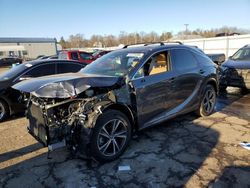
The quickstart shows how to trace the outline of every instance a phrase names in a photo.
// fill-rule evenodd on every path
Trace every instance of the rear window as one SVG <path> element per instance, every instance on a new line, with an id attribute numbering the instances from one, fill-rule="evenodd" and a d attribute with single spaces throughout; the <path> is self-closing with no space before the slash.
<path id="1" fill-rule="evenodd" d="M 209 57 L 205 55 L 201 55 L 197 53 L 193 53 L 193 54 L 198 61 L 201 65 L 207 65 L 205 66 L 210 65 L 212 64 L 210 63 L 214 63 L 213 62 Z"/>
<path id="2" fill-rule="evenodd" d="M 187 71 L 192 70 L 198 67 L 198 63 L 197 61 L 191 52 L 187 50 L 183 49 L 175 49 L 171 51 L 171 55 L 172 65 L 175 71 L 176 70 L 181 72 L 183 71 Z"/>
<path id="3" fill-rule="evenodd" d="M 71 59 L 74 60 L 79 60 L 77 52 L 71 52 Z"/>
<path id="4" fill-rule="evenodd" d="M 78 53 L 80 54 L 81 59 L 88 60 L 90 60 L 92 57 L 92 55 L 87 53 L 82 52 Z"/>

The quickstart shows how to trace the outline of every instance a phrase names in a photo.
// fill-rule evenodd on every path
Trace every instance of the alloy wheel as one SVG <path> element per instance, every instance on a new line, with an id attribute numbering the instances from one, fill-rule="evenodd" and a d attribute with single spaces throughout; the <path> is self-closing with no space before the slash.
<path id="1" fill-rule="evenodd" d="M 215 90 L 209 89 L 208 89 L 205 94 L 203 101 L 203 107 L 206 113 L 208 113 L 208 114 L 212 112 L 214 108 L 216 99 L 216 95 L 214 91 Z"/>
<path id="2" fill-rule="evenodd" d="M 4 116 L 6 112 L 5 113 L 5 109 L 4 106 L 2 102 L 0 102 L 0 118 L 1 120 Z"/>
<path id="3" fill-rule="evenodd" d="M 113 156 L 117 154 L 117 153 L 121 151 L 125 144 L 128 136 L 128 130 L 124 122 L 118 119 L 113 119 L 109 121 L 104 125 L 103 125 L 98 135 L 97 144 L 99 151 L 105 156 Z"/>

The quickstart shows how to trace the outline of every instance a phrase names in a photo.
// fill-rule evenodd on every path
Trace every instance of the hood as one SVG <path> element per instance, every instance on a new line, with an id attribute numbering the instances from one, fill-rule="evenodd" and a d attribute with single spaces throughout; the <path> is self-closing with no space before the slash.
<path id="1" fill-rule="evenodd" d="M 230 59 L 226 61 L 222 64 L 222 66 L 231 68 L 240 69 L 250 69 L 250 60 L 234 60 Z"/>
<path id="2" fill-rule="evenodd" d="M 81 93 L 91 87 L 110 87 L 116 85 L 121 79 L 121 77 L 117 77 L 101 75 L 97 75 L 77 73 L 69 73 L 65 74 L 61 74 L 36 78 L 24 81 L 14 85 L 12 88 L 26 93 L 30 93 L 36 97 L 53 98 L 67 98 L 75 96 Z"/>

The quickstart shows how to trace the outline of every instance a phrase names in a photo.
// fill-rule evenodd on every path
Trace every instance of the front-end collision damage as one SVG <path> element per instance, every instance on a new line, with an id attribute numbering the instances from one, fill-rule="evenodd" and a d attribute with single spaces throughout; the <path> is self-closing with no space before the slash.
<path id="1" fill-rule="evenodd" d="M 54 148 L 50 145 L 55 145 L 58 143 L 64 143 L 64 141 L 75 151 L 88 151 L 88 146 L 92 132 L 98 118 L 106 108 L 115 104 L 130 104 L 129 89 L 124 79 L 118 79 L 112 86 L 94 87 L 86 84 L 80 87 L 76 87 L 78 82 L 74 81 L 68 82 L 63 81 L 46 84 L 36 89 L 35 91 L 30 92 L 30 98 L 28 104 L 27 117 L 30 123 L 28 127 L 30 133 L 38 140 L 46 146 L 50 146 L 49 148 Z M 52 95 L 54 97 L 47 97 L 48 94 Z M 42 93 L 43 97 L 39 97 Z"/>

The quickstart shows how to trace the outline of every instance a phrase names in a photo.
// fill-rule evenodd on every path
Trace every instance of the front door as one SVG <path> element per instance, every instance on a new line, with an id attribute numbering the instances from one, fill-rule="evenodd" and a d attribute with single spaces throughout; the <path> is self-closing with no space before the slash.
<path id="1" fill-rule="evenodd" d="M 139 129 L 149 126 L 154 123 L 163 118 L 164 114 L 171 108 L 173 104 L 167 102 L 167 100 L 171 99 L 172 93 L 173 93 L 172 88 L 172 78 L 174 77 L 174 73 L 172 72 L 169 60 L 169 56 L 168 52 L 161 52 L 151 57 L 137 73 L 136 73 L 132 82 L 135 92 L 138 122 L 139 124 Z"/>

